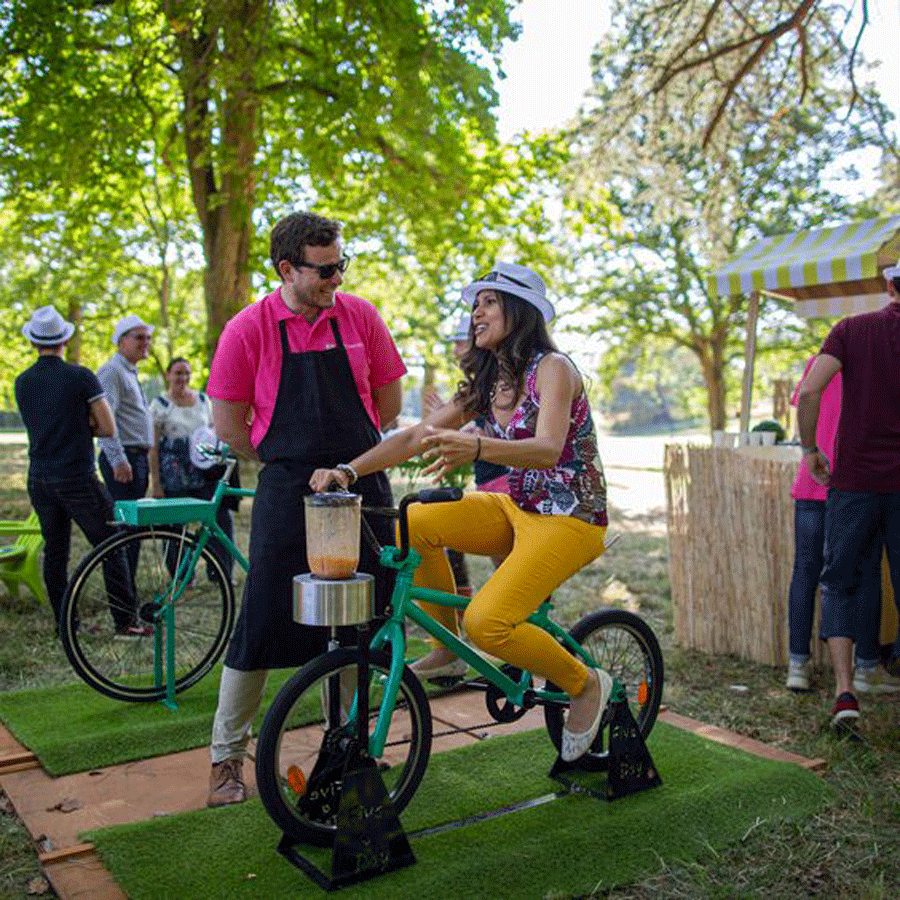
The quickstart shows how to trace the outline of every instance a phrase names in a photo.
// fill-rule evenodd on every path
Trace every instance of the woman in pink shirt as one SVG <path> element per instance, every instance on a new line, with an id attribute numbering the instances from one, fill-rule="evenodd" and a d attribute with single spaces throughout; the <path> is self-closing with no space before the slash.
<path id="1" fill-rule="evenodd" d="M 809 691 L 810 645 L 816 593 L 824 559 L 824 542 L 827 488 L 811 478 L 805 455 L 800 464 L 791 493 L 795 503 L 795 559 L 789 593 L 789 663 L 786 687 L 794 691 Z M 864 599 L 860 608 L 866 612 L 860 618 L 856 640 L 856 671 L 854 679 L 854 689 L 864 693 L 885 689 L 870 676 L 880 660 L 880 624 L 881 590 L 880 562 L 882 543 L 878 542 L 877 551 L 860 572 L 858 589 Z M 834 448 L 840 414 L 842 385 L 839 371 L 826 388 L 822 396 L 816 436 L 817 445 L 831 463 L 834 457 Z M 809 360 L 792 397 L 792 404 L 796 405 L 800 386 L 816 357 Z"/>

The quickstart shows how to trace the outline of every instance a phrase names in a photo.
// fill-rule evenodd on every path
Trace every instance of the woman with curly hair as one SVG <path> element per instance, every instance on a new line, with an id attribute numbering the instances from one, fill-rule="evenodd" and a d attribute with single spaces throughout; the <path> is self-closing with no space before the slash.
<path id="1" fill-rule="evenodd" d="M 470 601 L 463 620 L 468 639 L 481 650 L 560 685 L 571 697 L 562 746 L 562 758 L 573 761 L 587 751 L 597 734 L 613 681 L 606 671 L 588 668 L 526 619 L 555 588 L 603 552 L 606 527 L 606 489 L 592 417 L 580 373 L 570 359 L 556 349 L 545 324 L 555 315 L 542 279 L 526 266 L 498 262 L 491 272 L 464 288 L 463 297 L 472 309 L 470 350 L 460 359 L 464 376 L 454 397 L 415 426 L 399 432 L 353 460 L 332 469 L 317 469 L 309 482 L 314 490 L 325 491 L 333 481 L 348 488 L 356 478 L 401 463 L 419 453 L 432 461 L 427 470 L 437 480 L 459 465 L 482 459 L 508 468 L 506 493 L 472 492 L 456 503 L 411 506 L 409 512 L 411 544 L 422 556 L 415 583 L 451 592 L 455 586 L 444 548 L 506 559 Z M 439 644 L 413 667 L 421 679 L 464 674 L 465 664 Z M 426 610 L 451 631 L 456 632 L 454 609 L 429 605 Z M 467 421 L 484 418 L 482 433 L 461 430 Z"/>

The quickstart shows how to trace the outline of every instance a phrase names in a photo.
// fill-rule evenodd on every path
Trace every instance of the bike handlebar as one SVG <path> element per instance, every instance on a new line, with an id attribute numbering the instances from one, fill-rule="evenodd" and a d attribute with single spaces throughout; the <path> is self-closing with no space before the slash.
<path id="1" fill-rule="evenodd" d="M 372 514 L 395 517 L 399 518 L 399 548 L 400 552 L 396 558 L 399 563 L 405 560 L 409 551 L 409 538 L 407 512 L 407 508 L 412 502 L 427 503 L 452 502 L 460 500 L 464 494 L 460 488 L 439 487 L 420 490 L 407 495 L 402 498 L 397 509 L 386 507 L 362 507 L 362 512 Z M 361 522 L 361 526 L 363 537 L 377 555 L 381 555 L 382 548 L 363 515 Z"/>
<path id="2" fill-rule="evenodd" d="M 426 489 L 407 495 L 402 499 L 399 505 L 400 539 L 400 552 L 396 560 L 401 561 L 406 560 L 409 550 L 409 542 L 407 508 L 411 503 L 417 502 L 425 504 L 429 503 L 452 502 L 459 501 L 463 495 L 463 491 L 457 487 L 439 487 Z"/>

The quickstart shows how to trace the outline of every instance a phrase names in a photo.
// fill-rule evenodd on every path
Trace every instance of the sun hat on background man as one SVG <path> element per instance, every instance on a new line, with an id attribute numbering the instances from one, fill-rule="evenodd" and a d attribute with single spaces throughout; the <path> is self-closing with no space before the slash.
<path id="1" fill-rule="evenodd" d="M 471 314 L 467 310 L 458 320 L 452 333 L 448 339 L 453 342 L 468 342 L 470 338 L 471 322 Z"/>
<path id="2" fill-rule="evenodd" d="M 71 338 L 76 329 L 73 323 L 65 321 L 51 304 L 37 309 L 30 320 L 22 327 L 22 333 L 31 343 L 41 347 L 56 346 L 64 344 Z"/>
<path id="3" fill-rule="evenodd" d="M 152 336 L 155 327 L 145 322 L 136 314 L 131 314 L 119 320 L 114 329 L 112 337 L 112 342 L 114 346 L 118 347 L 122 337 L 132 330 L 141 328 L 146 329 L 148 334 Z"/>

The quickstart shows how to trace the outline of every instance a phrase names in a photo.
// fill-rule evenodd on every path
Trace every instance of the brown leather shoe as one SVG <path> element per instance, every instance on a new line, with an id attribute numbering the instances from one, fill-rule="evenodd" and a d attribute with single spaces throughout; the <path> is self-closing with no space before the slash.
<path id="1" fill-rule="evenodd" d="M 242 773 L 243 759 L 228 759 L 212 765 L 209 784 L 208 807 L 216 807 L 243 802 L 246 798 L 246 791 Z"/>

